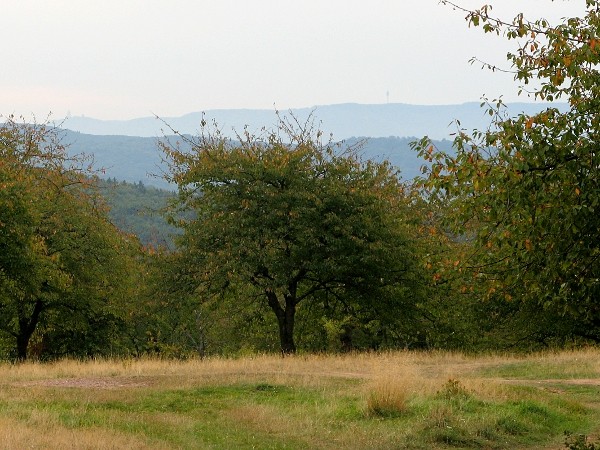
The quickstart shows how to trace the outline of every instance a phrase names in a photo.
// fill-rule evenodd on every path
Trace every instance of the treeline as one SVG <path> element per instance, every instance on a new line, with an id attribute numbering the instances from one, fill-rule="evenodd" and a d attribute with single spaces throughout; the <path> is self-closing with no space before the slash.
<path id="1" fill-rule="evenodd" d="M 184 145 L 158 142 L 169 167 L 165 180 L 179 188 L 174 196 L 142 186 L 103 181 L 84 169 L 90 164 L 67 155 L 55 130 L 8 121 L 0 128 L 0 357 L 10 359 L 159 354 L 176 357 L 267 352 L 379 350 L 388 348 L 486 350 L 528 350 L 551 347 L 596 344 L 600 339 L 600 219 L 598 73 L 600 50 L 598 1 L 587 1 L 587 14 L 552 28 L 546 21 L 527 22 L 520 15 L 514 22 L 491 19 L 486 8 L 466 12 L 469 24 L 526 41 L 509 60 L 521 82 L 538 81 L 530 95 L 549 101 L 566 96 L 570 109 L 549 108 L 535 115 L 504 116 L 501 100 L 483 104 L 493 121 L 486 131 L 458 131 L 450 151 L 425 138 L 412 144 L 424 164 L 424 177 L 405 183 L 391 163 L 362 159 L 359 147 L 331 142 L 310 122 L 280 115 L 278 126 L 254 136 L 246 130 L 233 141 L 203 123 L 198 137 L 179 136 Z M 158 220 L 158 210 L 166 222 L 140 223 L 140 218 Z"/>
<path id="2" fill-rule="evenodd" d="M 475 247 L 466 234 L 454 235 L 442 226 L 443 208 L 429 201 L 413 186 L 403 185 L 392 166 L 362 160 L 350 150 L 317 142 L 306 131 L 286 136 L 296 143 L 251 137 L 245 144 L 227 147 L 227 140 L 198 140 L 193 153 L 178 154 L 176 149 L 165 149 L 184 171 L 172 173 L 182 188 L 178 195 L 146 186 L 96 178 L 67 157 L 50 130 L 10 122 L 2 128 L 0 178 L 0 268 L 0 349 L 3 359 L 154 355 L 181 357 L 259 352 L 379 350 L 388 348 L 481 350 L 514 348 L 527 349 L 589 341 L 590 333 L 581 333 L 581 321 L 539 305 L 496 297 L 481 301 L 489 284 L 463 278 L 459 261 Z M 193 183 L 180 177 L 194 176 Z"/>
<path id="3" fill-rule="evenodd" d="M 326 148 L 308 143 L 306 149 L 290 149 L 281 142 L 271 147 L 256 142 L 252 149 L 262 151 L 263 168 L 252 157 L 238 160 L 262 170 L 267 179 L 251 178 L 246 187 L 271 200 L 272 204 L 257 203 L 252 211 L 250 198 L 232 197 L 233 205 L 214 204 L 217 222 L 202 220 L 203 212 L 183 204 L 184 199 L 208 203 L 210 189 L 204 185 L 201 196 L 196 189 L 178 195 L 145 186 L 100 179 L 85 169 L 87 163 L 68 156 L 55 130 L 39 125 L 32 126 L 9 120 L 0 131 L 0 249 L 0 353 L 6 359 L 77 357 L 154 354 L 180 356 L 279 350 L 285 344 L 285 350 L 330 351 L 400 347 L 427 348 L 461 345 L 441 297 L 429 293 L 410 240 L 417 239 L 416 219 L 406 224 L 398 223 L 396 214 L 414 216 L 392 167 L 360 162 L 349 154 L 334 157 Z M 287 276 L 293 277 L 295 294 L 293 324 L 285 337 L 273 316 L 274 303 L 263 301 L 264 293 L 281 295 L 282 309 L 290 292 L 276 285 Z M 212 261 L 190 260 L 206 250 L 225 259 Z M 290 181 L 281 194 L 257 191 Z M 202 248 L 191 247 L 187 240 L 199 238 L 204 231 Z M 236 245 L 236 254 L 223 252 L 214 247 L 220 242 L 227 248 Z M 247 269 L 263 272 L 249 282 Z M 212 173 L 209 184 L 223 186 Z M 250 266 L 263 253 L 265 257 L 258 266 Z M 194 226 L 193 235 L 186 231 L 186 226 Z M 227 150 L 221 162 L 229 163 Z M 169 210 L 168 203 L 179 198 Z"/>

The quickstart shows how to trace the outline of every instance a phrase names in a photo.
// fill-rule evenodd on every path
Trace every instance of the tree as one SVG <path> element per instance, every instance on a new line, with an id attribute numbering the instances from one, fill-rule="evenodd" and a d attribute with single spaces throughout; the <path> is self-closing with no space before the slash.
<path id="1" fill-rule="evenodd" d="M 68 158 L 56 131 L 41 125 L 18 124 L 10 117 L 0 130 L 0 333 L 13 339 L 16 358 L 26 360 L 32 338 L 36 332 L 41 345 L 61 336 L 53 345 L 63 344 L 69 336 L 82 336 L 98 335 L 103 331 L 98 325 L 102 323 L 110 328 L 118 321 L 118 298 L 126 284 L 128 269 L 127 261 L 128 243 L 108 221 L 98 199 L 91 190 L 91 180 L 83 170 L 77 168 L 78 161 Z M 79 341 L 72 347 L 86 348 L 85 342 Z M 56 353 L 56 349 L 45 348 L 39 352 Z M 90 323 L 95 323 L 98 327 L 91 330 Z"/>
<path id="2" fill-rule="evenodd" d="M 600 311 L 600 213 L 600 151 L 600 1 L 586 0 L 586 14 L 582 17 L 570 17 L 555 27 L 543 19 L 528 22 L 520 13 L 512 22 L 491 17 L 491 5 L 472 11 L 465 9 L 468 24 L 483 27 L 484 32 L 500 34 L 518 43 L 517 51 L 507 56 L 516 80 L 522 83 L 519 92 L 546 101 L 567 100 L 567 110 L 550 107 L 537 114 L 508 117 L 503 113 L 501 100 L 487 103 L 493 120 L 489 130 L 470 133 L 460 129 L 454 142 L 456 153 L 438 151 L 426 138 L 414 145 L 431 164 L 424 181 L 433 201 L 443 202 L 448 212 L 446 223 L 451 231 L 474 242 L 472 254 L 454 265 L 472 276 L 472 282 L 485 287 L 484 297 L 515 301 L 528 301 L 553 313 L 556 317 L 567 316 L 581 324 L 574 333 L 599 341 Z M 500 70 L 484 63 L 489 69 Z"/>
<path id="3" fill-rule="evenodd" d="M 330 142 L 323 143 L 321 134 L 309 124 L 280 118 L 279 127 L 258 137 L 247 132 L 235 142 L 226 139 L 218 132 L 204 133 L 190 143 L 191 152 L 166 144 L 162 147 L 170 163 L 170 180 L 179 186 L 178 206 L 180 211 L 194 211 L 193 217 L 174 221 L 184 232 L 177 242 L 180 250 L 174 278 L 189 290 L 204 299 L 233 292 L 239 302 L 260 302 L 270 308 L 277 320 L 281 349 L 284 354 L 296 352 L 294 333 L 297 307 L 305 302 L 315 306 L 339 302 L 349 310 L 362 308 L 386 314 L 385 308 L 393 304 L 409 303 L 419 296 L 416 262 L 407 230 L 409 226 L 408 199 L 395 171 L 388 163 L 362 162 L 354 148 L 344 150 Z"/>

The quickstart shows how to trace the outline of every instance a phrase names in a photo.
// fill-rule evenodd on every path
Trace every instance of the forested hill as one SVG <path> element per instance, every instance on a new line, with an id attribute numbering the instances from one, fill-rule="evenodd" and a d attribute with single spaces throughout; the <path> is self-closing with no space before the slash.
<path id="1" fill-rule="evenodd" d="M 62 140 L 71 155 L 85 154 L 93 158 L 93 165 L 95 169 L 101 171 L 100 176 L 104 178 L 114 178 L 119 181 L 126 181 L 130 183 L 136 183 L 140 181 L 144 184 L 167 189 L 171 188 L 161 175 L 165 166 L 162 160 L 162 156 L 158 148 L 158 138 L 123 136 L 112 136 L 90 135 L 66 130 L 62 130 L 63 136 Z"/>
<path id="2" fill-rule="evenodd" d="M 167 169 L 158 146 L 158 138 L 111 135 L 93 135 L 64 130 L 63 143 L 67 145 L 71 154 L 84 154 L 93 155 L 95 169 L 102 169 L 102 177 L 135 183 L 142 181 L 144 185 L 148 185 L 165 189 L 172 189 L 160 175 Z M 401 170 L 402 177 L 407 180 L 413 178 L 419 174 L 419 169 L 423 163 L 409 145 L 416 138 L 408 137 L 396 137 L 362 138 L 353 137 L 344 141 L 343 145 L 354 146 L 357 142 L 364 141 L 361 151 L 364 158 L 380 161 L 388 159 Z M 448 140 L 434 142 L 442 150 L 449 150 L 452 142 Z"/>
<path id="3" fill-rule="evenodd" d="M 98 184 L 100 192 L 110 208 L 109 215 L 111 222 L 124 232 L 136 235 L 144 246 L 159 247 L 173 249 L 173 235 L 177 233 L 177 229 L 168 224 L 163 214 L 165 208 L 174 195 L 172 191 L 163 190 L 150 186 L 145 186 L 142 182 L 128 183 L 113 178 L 106 180 L 100 180 Z"/>

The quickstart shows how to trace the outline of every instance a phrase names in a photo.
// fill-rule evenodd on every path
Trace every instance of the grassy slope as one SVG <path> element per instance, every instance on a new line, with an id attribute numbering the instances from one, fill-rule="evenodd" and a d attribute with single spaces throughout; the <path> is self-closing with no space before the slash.
<path id="1" fill-rule="evenodd" d="M 51 364 L 0 365 L 0 434 L 3 448 L 298 448 L 409 448 L 418 449 L 443 448 L 562 448 L 563 431 L 591 434 L 600 432 L 600 404 L 597 396 L 600 384 L 600 350 L 533 355 L 526 358 L 503 356 L 470 357 L 446 353 L 399 353 L 332 356 L 301 356 L 283 359 L 272 355 L 234 360 L 213 359 L 187 362 L 143 360 L 74 362 L 69 360 Z"/>

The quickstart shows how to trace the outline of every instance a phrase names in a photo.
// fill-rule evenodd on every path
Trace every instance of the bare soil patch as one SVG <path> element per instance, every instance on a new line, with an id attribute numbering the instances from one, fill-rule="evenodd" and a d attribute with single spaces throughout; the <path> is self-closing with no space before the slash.
<path id="1" fill-rule="evenodd" d="M 92 378 L 71 378 L 44 380 L 38 380 L 19 383 L 14 385 L 21 387 L 31 387 L 33 386 L 48 387 L 81 388 L 104 389 L 115 389 L 124 388 L 143 387 L 150 386 L 149 380 L 141 380 L 138 378 L 112 377 L 94 377 Z"/>

